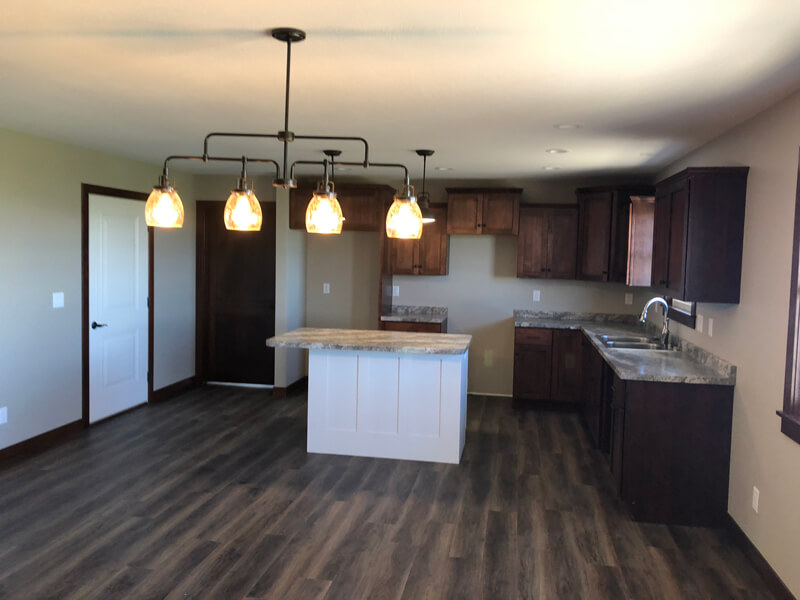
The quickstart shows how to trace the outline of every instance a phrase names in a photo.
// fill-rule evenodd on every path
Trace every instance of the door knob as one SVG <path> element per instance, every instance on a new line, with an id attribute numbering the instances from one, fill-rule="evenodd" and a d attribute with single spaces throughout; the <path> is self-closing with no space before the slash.
<path id="1" fill-rule="evenodd" d="M 98 323 L 95 321 L 93 321 L 91 325 L 91 328 L 94 329 L 98 328 L 107 327 L 108 325 L 104 323 Z"/>

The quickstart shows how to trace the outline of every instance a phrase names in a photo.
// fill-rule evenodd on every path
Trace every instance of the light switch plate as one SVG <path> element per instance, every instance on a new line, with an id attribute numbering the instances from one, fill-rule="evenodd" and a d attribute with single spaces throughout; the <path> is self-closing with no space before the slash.
<path id="1" fill-rule="evenodd" d="M 696 323 L 696 330 L 700 333 L 704 332 L 703 331 L 704 319 L 703 315 L 699 314 L 697 314 Z"/>
<path id="2" fill-rule="evenodd" d="M 326 283 L 323 283 L 323 294 L 330 294 L 330 283 Z"/>
<path id="3" fill-rule="evenodd" d="M 709 318 L 708 321 L 708 333 L 709 337 L 713 337 L 713 318 Z"/>
<path id="4" fill-rule="evenodd" d="M 392 296 L 395 297 L 399 297 L 399 285 L 393 285 L 392 288 Z"/>
<path id="5" fill-rule="evenodd" d="M 7 407 L 1 407 L 0 410 L 0 425 L 7 423 Z"/>
<path id="6" fill-rule="evenodd" d="M 541 294 L 540 290 L 533 290 L 532 298 L 533 302 L 539 302 L 541 298 Z"/>
<path id="7" fill-rule="evenodd" d="M 625 293 L 624 300 L 625 304 L 628 305 L 632 305 L 633 303 L 633 294 L 631 293 Z"/>
<path id="8" fill-rule="evenodd" d="M 753 510 L 757 513 L 759 512 L 759 506 L 760 492 L 757 487 L 753 486 L 752 497 L 752 506 Z"/>
<path id="9" fill-rule="evenodd" d="M 64 308 L 64 292 L 54 292 L 52 295 L 52 305 L 54 309 L 60 308 Z"/>

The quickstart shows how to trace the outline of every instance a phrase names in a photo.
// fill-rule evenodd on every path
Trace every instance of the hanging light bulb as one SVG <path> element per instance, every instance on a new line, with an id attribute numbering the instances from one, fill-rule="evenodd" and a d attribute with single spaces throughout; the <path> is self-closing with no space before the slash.
<path id="1" fill-rule="evenodd" d="M 386 217 L 386 233 L 389 238 L 404 239 L 419 239 L 422 234 L 422 215 L 414 194 L 414 188 L 407 182 L 397 193 Z"/>
<path id="2" fill-rule="evenodd" d="M 306 214 L 306 231 L 310 233 L 327 234 L 341 234 L 342 226 L 344 220 L 342 211 L 335 192 L 333 182 L 320 182 L 307 207 Z"/>
<path id="3" fill-rule="evenodd" d="M 147 226 L 163 228 L 182 228 L 184 220 L 184 209 L 178 192 L 171 186 L 165 171 L 159 178 L 158 185 L 154 186 L 146 202 L 145 215 Z"/>
<path id="4" fill-rule="evenodd" d="M 429 194 L 425 191 L 427 158 L 433 154 L 434 150 L 424 149 L 417 149 L 416 152 L 418 155 L 423 157 L 423 174 L 422 191 L 419 197 L 419 203 L 423 224 L 433 223 L 436 219 L 434 214 L 430 207 L 430 201 Z"/>
<path id="5" fill-rule="evenodd" d="M 232 190 L 227 200 L 224 211 L 224 222 L 226 229 L 237 231 L 260 231 L 263 217 L 260 204 L 252 189 L 246 175 L 246 158 L 242 157 L 242 176 L 238 179 L 236 188 Z"/>

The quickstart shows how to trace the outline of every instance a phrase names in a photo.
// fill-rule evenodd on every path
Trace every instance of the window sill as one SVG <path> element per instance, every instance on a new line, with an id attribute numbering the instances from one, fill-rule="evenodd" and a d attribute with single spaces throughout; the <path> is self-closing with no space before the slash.
<path id="1" fill-rule="evenodd" d="M 777 411 L 777 415 L 781 417 L 781 432 L 786 435 L 794 441 L 800 444 L 800 416 L 786 413 L 783 411 Z"/>

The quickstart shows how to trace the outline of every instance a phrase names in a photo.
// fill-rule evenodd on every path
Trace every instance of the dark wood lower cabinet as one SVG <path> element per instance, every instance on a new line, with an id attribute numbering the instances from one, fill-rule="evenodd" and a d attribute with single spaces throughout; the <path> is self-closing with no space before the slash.
<path id="1" fill-rule="evenodd" d="M 583 346 L 583 381 L 584 415 L 588 431 L 596 446 L 609 454 L 609 464 L 617 491 L 635 520 L 684 525 L 721 526 L 725 522 L 727 510 L 733 395 L 734 387 L 639 381 L 623 381 L 613 372 L 590 342 L 585 340 Z"/>
<path id="2" fill-rule="evenodd" d="M 420 333 L 446 333 L 446 320 L 441 323 L 429 323 L 400 321 L 383 321 L 383 329 L 387 331 L 415 332 Z"/>
<path id="3" fill-rule="evenodd" d="M 573 403 L 580 401 L 581 387 L 581 340 L 583 335 L 580 331 L 570 330 L 556 330 L 533 328 L 516 328 L 515 336 L 513 395 L 516 399 Z"/>

